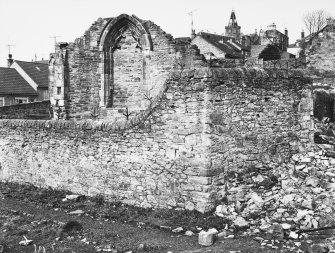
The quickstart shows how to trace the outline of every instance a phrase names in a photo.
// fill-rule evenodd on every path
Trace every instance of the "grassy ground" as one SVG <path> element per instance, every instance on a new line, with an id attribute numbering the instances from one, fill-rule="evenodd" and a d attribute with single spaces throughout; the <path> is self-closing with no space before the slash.
<path id="1" fill-rule="evenodd" d="M 18 253 L 27 252 L 31 253 L 78 252 L 88 253 L 101 251 L 106 252 L 173 252 L 284 252 L 307 252 L 308 245 L 306 241 L 299 242 L 295 241 L 275 242 L 268 241 L 266 245 L 261 246 L 260 242 L 254 237 L 263 235 L 246 236 L 245 231 L 232 230 L 227 232 L 234 235 L 235 239 L 219 239 L 213 246 L 205 248 L 198 244 L 198 236 L 199 228 L 206 229 L 210 228 L 223 229 L 225 225 L 231 223 L 226 219 L 218 217 L 212 213 L 202 214 L 197 212 L 147 209 L 129 206 L 119 203 L 106 202 L 100 197 L 91 198 L 82 196 L 75 200 L 61 201 L 70 192 L 57 191 L 50 189 L 42 189 L 29 185 L 24 185 L 0 183 L 0 244 L 5 247 L 3 252 Z M 19 245 L 20 241 L 25 240 L 24 237 L 34 242 L 26 246 Z M 70 215 L 69 211 L 82 210 L 84 214 L 78 215 Z M 178 227 L 183 227 L 183 232 L 174 234 L 171 230 Z M 196 233 L 192 236 L 184 235 L 186 229 Z"/>

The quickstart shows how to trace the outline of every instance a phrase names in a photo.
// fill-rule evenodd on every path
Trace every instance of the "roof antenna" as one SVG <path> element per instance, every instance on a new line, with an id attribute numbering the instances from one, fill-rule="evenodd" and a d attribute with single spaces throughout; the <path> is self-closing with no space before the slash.
<path id="1" fill-rule="evenodd" d="M 195 33 L 194 32 L 193 25 L 193 13 L 197 10 L 192 10 L 191 12 L 187 13 L 190 17 L 191 15 L 191 34 Z"/>
<path id="2" fill-rule="evenodd" d="M 11 55 L 11 51 L 10 53 L 11 46 L 12 47 L 17 45 L 12 44 L 8 44 L 5 46 L 7 46 L 9 51 L 9 55 Z"/>

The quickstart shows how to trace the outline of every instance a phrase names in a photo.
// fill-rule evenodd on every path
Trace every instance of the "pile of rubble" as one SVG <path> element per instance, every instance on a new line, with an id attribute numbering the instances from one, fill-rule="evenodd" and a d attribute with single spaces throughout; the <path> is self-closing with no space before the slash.
<path id="1" fill-rule="evenodd" d="M 280 240 L 290 239 L 294 240 L 307 239 L 317 235 L 322 231 L 327 230 L 329 237 L 334 234 L 335 228 L 334 210 L 335 194 L 335 155 L 334 146 L 327 144 L 315 144 L 314 152 L 309 152 L 305 154 L 297 154 L 293 155 L 290 162 L 283 164 L 279 167 L 274 169 L 276 181 L 271 187 L 254 187 L 270 179 L 265 174 L 260 173 L 256 176 L 252 176 L 253 184 L 234 187 L 228 190 L 228 204 L 217 205 L 215 215 L 222 217 L 228 217 L 233 222 L 229 229 L 236 230 L 244 229 L 246 235 L 250 235 L 257 236 L 261 234 L 266 236 L 259 237 L 261 245 L 267 245 L 266 240 Z M 199 243 L 203 245 L 208 245 L 211 240 L 207 238 L 214 234 L 220 234 L 220 230 L 215 233 L 209 231 L 199 235 Z"/>
<path id="2" fill-rule="evenodd" d="M 296 229 L 308 229 L 329 226 L 328 216 L 333 213 L 334 200 L 335 194 L 335 151 L 328 150 L 329 145 L 318 145 L 320 151 L 314 152 L 310 152 L 305 155 L 293 155 L 291 163 L 283 165 L 275 170 L 278 177 L 278 184 L 268 190 L 257 191 L 243 187 L 232 189 L 239 197 L 235 203 L 228 205 L 222 205 L 217 207 L 216 213 L 223 216 L 228 215 L 247 217 L 256 215 L 265 216 L 261 223 L 265 224 L 269 221 L 281 222 L 291 224 Z M 261 175 L 252 178 L 256 183 L 267 179 Z M 244 207 L 241 211 L 241 206 Z"/>

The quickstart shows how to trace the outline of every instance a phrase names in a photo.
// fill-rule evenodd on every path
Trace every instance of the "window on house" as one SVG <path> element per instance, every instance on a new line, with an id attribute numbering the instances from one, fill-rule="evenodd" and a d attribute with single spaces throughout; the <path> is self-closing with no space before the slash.
<path id="1" fill-rule="evenodd" d="M 57 87 L 57 95 L 61 95 L 61 87 Z"/>
<path id="2" fill-rule="evenodd" d="M 26 97 L 15 97 L 15 104 L 29 103 L 28 102 L 28 98 Z"/>

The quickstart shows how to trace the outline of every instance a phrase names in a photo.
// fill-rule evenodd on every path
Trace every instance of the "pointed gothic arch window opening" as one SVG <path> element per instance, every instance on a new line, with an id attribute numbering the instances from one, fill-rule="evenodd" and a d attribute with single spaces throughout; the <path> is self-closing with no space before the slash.
<path id="1" fill-rule="evenodd" d="M 131 35 L 136 42 L 136 48 L 141 50 L 141 54 L 143 50 L 152 50 L 152 43 L 151 38 L 148 32 L 141 22 L 134 16 L 130 16 L 123 14 L 118 17 L 110 21 L 105 27 L 98 42 L 103 50 L 103 70 L 102 91 L 101 104 L 99 105 L 109 108 L 114 107 L 115 103 L 115 85 L 114 81 L 115 77 L 115 71 L 114 67 L 115 63 L 114 54 L 117 49 L 120 49 L 119 44 L 120 40 L 124 39 L 123 34 L 126 30 L 131 30 Z"/>

